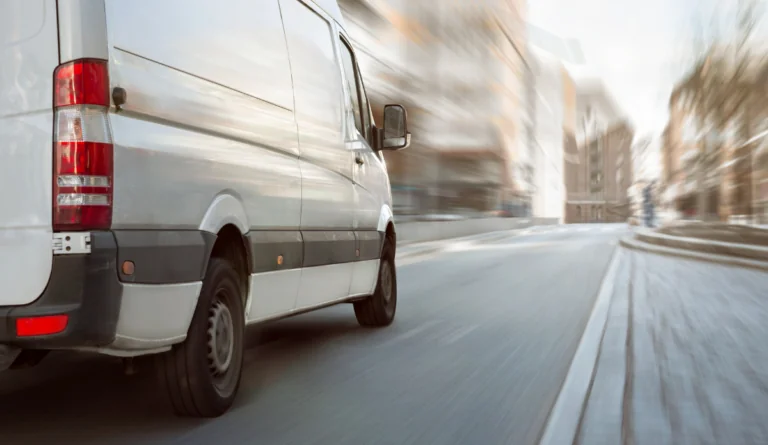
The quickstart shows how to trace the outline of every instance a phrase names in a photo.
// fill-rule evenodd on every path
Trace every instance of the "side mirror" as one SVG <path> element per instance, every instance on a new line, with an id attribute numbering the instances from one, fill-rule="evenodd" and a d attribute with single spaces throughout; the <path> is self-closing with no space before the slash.
<path id="1" fill-rule="evenodd" d="M 399 150 L 407 148 L 410 144 L 411 136 L 407 129 L 407 113 L 405 109 L 402 105 L 395 105 L 391 104 L 384 107 L 384 114 L 383 133 L 380 146 L 382 150 Z"/>

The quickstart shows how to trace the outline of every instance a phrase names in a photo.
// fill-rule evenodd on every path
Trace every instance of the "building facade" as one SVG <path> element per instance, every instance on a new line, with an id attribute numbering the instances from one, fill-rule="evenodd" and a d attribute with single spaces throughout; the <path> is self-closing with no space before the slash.
<path id="1" fill-rule="evenodd" d="M 588 78 L 577 85 L 577 97 L 576 136 L 575 152 L 566 153 L 565 176 L 567 195 L 565 219 L 567 223 L 608 222 L 626 222 L 631 212 L 628 190 L 633 182 L 632 144 L 635 133 L 610 94 L 600 81 Z"/>
<path id="2" fill-rule="evenodd" d="M 765 108 L 761 100 L 743 100 L 726 128 L 717 128 L 713 126 L 702 128 L 686 91 L 688 79 L 683 79 L 671 93 L 669 103 L 669 121 L 663 135 L 662 152 L 662 207 L 676 211 L 679 216 L 701 219 L 727 221 L 734 217 L 765 222 L 768 211 L 768 187 L 766 177 L 766 157 L 765 152 L 768 142 L 765 137 L 758 136 L 766 130 Z M 768 75 L 768 65 L 761 60 L 747 66 L 746 75 L 758 84 Z"/>
<path id="3" fill-rule="evenodd" d="M 692 216 L 696 206 L 696 179 L 693 174 L 701 140 L 693 110 L 682 94 L 677 90 L 672 93 L 669 103 L 669 121 L 662 135 L 661 153 L 662 173 L 660 180 L 661 205 L 664 209 L 674 211 L 681 216 Z"/>
<path id="4" fill-rule="evenodd" d="M 575 101 L 572 97 L 574 93 L 571 79 L 560 60 L 552 55 L 533 49 L 531 59 L 534 87 L 532 100 L 535 124 L 529 150 L 534 173 L 534 186 L 532 208 L 534 216 L 563 219 L 565 198 L 564 149 L 566 142 L 566 131 L 573 126 L 571 121 L 573 117 Z"/>

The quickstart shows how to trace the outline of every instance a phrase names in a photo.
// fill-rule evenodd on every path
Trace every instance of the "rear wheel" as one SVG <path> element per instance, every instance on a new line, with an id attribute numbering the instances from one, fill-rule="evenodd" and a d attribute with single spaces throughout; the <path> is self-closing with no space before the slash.
<path id="1" fill-rule="evenodd" d="M 174 410 L 178 415 L 194 417 L 217 417 L 226 412 L 234 402 L 241 379 L 243 355 L 244 313 L 238 275 L 230 262 L 220 258 L 212 258 L 210 262 L 186 341 L 166 353 L 157 356 L 157 370 L 160 384 L 165 387 Z"/>
<path id="2" fill-rule="evenodd" d="M 395 254 L 394 247 L 388 237 L 383 249 L 378 278 L 374 294 L 363 300 L 354 303 L 354 309 L 357 320 L 361 326 L 370 327 L 384 327 L 390 325 L 393 321 L 395 316 L 397 305 L 397 288 L 396 271 L 394 262 Z"/>

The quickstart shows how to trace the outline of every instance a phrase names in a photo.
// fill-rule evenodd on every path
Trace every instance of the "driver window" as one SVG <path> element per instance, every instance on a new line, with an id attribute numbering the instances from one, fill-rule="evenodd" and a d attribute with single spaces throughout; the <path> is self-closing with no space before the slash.
<path id="1" fill-rule="evenodd" d="M 370 108 L 361 77 L 354 58 L 353 51 L 346 42 L 342 39 L 341 52 L 343 66 L 352 105 L 356 128 L 371 145 L 372 142 L 371 115 Z"/>

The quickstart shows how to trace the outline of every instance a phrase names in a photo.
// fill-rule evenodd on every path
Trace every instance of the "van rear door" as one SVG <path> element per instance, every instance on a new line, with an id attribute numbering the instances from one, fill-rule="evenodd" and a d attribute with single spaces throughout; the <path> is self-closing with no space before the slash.
<path id="1" fill-rule="evenodd" d="M 52 103 L 53 73 L 59 62 L 56 0 L 0 0 L 0 306 L 21 305 L 33 302 L 44 291 L 50 276 L 52 261 L 52 148 L 53 116 Z"/>

